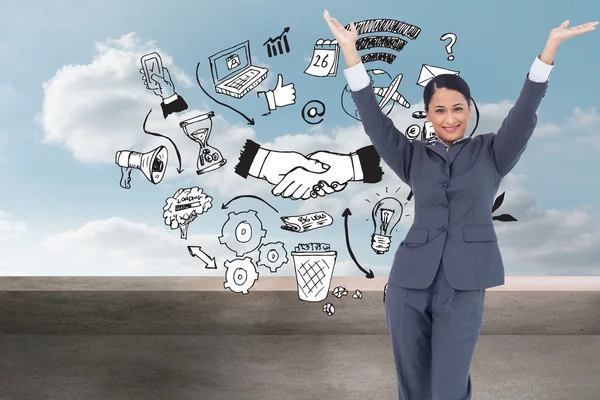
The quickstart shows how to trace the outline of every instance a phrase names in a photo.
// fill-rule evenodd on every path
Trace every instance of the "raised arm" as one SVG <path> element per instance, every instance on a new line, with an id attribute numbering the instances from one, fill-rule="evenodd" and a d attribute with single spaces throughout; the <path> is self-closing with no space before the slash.
<path id="1" fill-rule="evenodd" d="M 365 132 L 369 136 L 374 147 L 384 161 L 404 183 L 410 184 L 410 166 L 413 148 L 411 143 L 402 132 L 395 127 L 391 119 L 381 111 L 368 75 L 361 61 L 343 71 L 356 106 Z M 355 46 L 353 49 L 346 49 L 344 54 L 357 53 Z"/>
<path id="2" fill-rule="evenodd" d="M 536 112 L 548 86 L 548 81 L 554 67 L 554 56 L 560 43 L 569 38 L 589 32 L 595 29 L 598 22 L 591 22 L 566 29 L 570 21 L 566 20 L 558 27 L 551 30 L 543 52 L 535 60 L 527 77 L 516 102 L 503 122 L 497 134 L 493 136 L 491 147 L 492 154 L 501 177 L 507 175 L 514 167 L 519 160 L 529 141 L 537 124 L 537 117 Z"/>
<path id="3" fill-rule="evenodd" d="M 536 112 L 548 86 L 548 80 L 553 68 L 554 63 L 550 60 L 552 65 L 548 65 L 536 57 L 515 104 L 509 112 L 498 131 L 494 136 L 491 146 L 492 155 L 501 176 L 507 175 L 514 167 L 525 150 L 537 124 L 537 117 Z"/>
<path id="4" fill-rule="evenodd" d="M 363 126 L 375 149 L 384 161 L 399 177 L 405 183 L 410 185 L 410 166 L 413 148 L 412 143 L 394 125 L 391 119 L 382 112 L 374 93 L 370 78 L 366 71 L 356 48 L 357 33 L 354 24 L 350 24 L 350 30 L 346 30 L 335 18 L 330 17 L 329 13 L 325 10 L 324 17 L 344 56 L 347 68 L 344 73 Z"/>

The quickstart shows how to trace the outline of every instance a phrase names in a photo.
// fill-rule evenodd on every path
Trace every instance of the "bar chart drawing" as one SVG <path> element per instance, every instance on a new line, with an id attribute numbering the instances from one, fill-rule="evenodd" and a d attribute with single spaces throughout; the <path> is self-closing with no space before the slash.
<path id="1" fill-rule="evenodd" d="M 263 44 L 267 49 L 268 57 L 271 57 L 290 52 L 290 48 L 287 37 L 287 33 L 289 32 L 290 28 L 286 27 L 280 35 L 274 38 L 270 38 Z"/>

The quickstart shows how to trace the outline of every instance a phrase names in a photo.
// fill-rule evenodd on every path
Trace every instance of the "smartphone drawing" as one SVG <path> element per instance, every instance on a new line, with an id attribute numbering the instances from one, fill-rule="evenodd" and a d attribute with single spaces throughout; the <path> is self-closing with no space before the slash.
<path id="1" fill-rule="evenodd" d="M 162 61 L 160 56 L 157 52 L 153 52 L 142 56 L 141 61 L 142 66 L 145 74 L 147 86 L 149 89 L 154 90 L 159 88 L 159 85 L 150 77 L 154 74 L 158 75 L 164 78 Z"/>

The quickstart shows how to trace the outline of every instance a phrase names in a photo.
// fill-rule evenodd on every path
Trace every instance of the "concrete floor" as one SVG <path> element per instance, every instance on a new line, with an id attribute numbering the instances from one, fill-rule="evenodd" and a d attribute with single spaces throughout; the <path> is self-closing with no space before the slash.
<path id="1" fill-rule="evenodd" d="M 395 370 L 384 315 L 381 291 L 364 291 L 362 300 L 351 299 L 354 287 L 348 286 L 349 295 L 340 299 L 330 296 L 327 300 L 336 306 L 335 315 L 328 316 L 322 312 L 323 303 L 302 303 L 293 291 L 255 291 L 245 295 L 224 291 L 169 291 L 84 290 L 68 291 L 55 287 L 52 291 L 3 289 L 0 284 L 0 400 L 58 399 L 63 400 L 151 400 L 156 399 L 193 400 L 302 400 L 397 399 Z M 490 291 L 486 296 L 482 333 L 474 355 L 471 372 L 475 400 L 599 400 L 600 393 L 600 292 Z"/>
<path id="2" fill-rule="evenodd" d="M 304 400 L 397 399 L 396 382 L 389 338 L 381 335 L 74 335 L 1 335 L 0 340 L 0 374 L 4 383 L 0 387 L 1 400 L 168 400 Z M 474 400 L 598 400 L 600 392 L 600 336 L 504 336 L 482 335 L 476 349 L 471 370 Z"/>

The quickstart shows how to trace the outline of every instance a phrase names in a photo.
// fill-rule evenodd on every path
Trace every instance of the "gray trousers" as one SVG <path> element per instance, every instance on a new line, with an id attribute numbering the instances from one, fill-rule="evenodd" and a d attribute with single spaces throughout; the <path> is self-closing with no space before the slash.
<path id="1" fill-rule="evenodd" d="M 432 284 L 426 289 L 410 289 L 388 284 L 385 300 L 385 309 L 387 324 L 389 329 L 397 375 L 399 400 L 472 400 L 472 386 L 470 372 L 471 361 L 480 332 L 484 307 L 485 290 L 454 290 L 448 283 L 443 272 L 443 266 L 441 262 L 437 274 Z"/>

